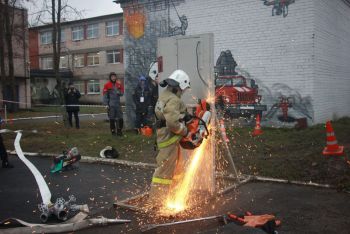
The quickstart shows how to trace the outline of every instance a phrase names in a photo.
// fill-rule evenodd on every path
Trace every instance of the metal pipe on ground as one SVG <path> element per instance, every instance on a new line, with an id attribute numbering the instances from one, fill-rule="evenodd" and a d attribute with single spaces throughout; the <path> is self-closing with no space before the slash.
<path id="1" fill-rule="evenodd" d="M 176 225 L 189 223 L 194 222 L 210 220 L 221 218 L 223 217 L 222 215 L 218 215 L 216 216 L 212 216 L 200 218 L 193 219 L 181 221 L 173 222 L 169 223 L 157 224 L 151 224 L 145 225 L 141 227 L 141 232 L 144 232 L 149 231 L 156 228 L 161 227 L 171 226 Z"/>

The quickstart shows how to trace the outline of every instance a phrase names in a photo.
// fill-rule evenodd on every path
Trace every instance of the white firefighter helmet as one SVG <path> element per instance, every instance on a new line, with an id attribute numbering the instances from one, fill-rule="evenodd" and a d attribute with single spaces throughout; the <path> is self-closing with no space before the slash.
<path id="1" fill-rule="evenodd" d="M 184 91 L 186 88 L 190 88 L 190 80 L 188 75 L 182 70 L 175 70 L 166 80 L 168 85 L 173 86 L 177 85 L 181 88 L 180 89 Z M 175 81 L 175 83 L 172 82 Z"/>
<path id="2" fill-rule="evenodd" d="M 158 75 L 158 62 L 152 62 L 150 65 L 149 74 L 148 74 L 151 79 L 154 80 L 155 80 Z"/>
<path id="3" fill-rule="evenodd" d="M 119 155 L 118 151 L 112 147 L 110 146 L 106 146 L 105 148 L 100 151 L 100 157 L 103 158 L 117 158 Z"/>

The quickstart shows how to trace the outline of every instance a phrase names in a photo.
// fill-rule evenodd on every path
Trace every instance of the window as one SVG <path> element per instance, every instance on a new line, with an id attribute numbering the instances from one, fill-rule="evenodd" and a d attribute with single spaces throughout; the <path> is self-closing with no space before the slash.
<path id="1" fill-rule="evenodd" d="M 99 53 L 89 53 L 87 56 L 87 65 L 90 66 L 94 66 L 99 65 Z"/>
<path id="2" fill-rule="evenodd" d="M 73 27 L 72 30 L 72 40 L 75 41 L 82 40 L 84 37 L 84 30 L 83 26 L 76 26 L 78 27 Z"/>
<path id="3" fill-rule="evenodd" d="M 99 80 L 89 80 L 88 83 L 88 94 L 99 94 L 100 92 L 100 85 Z"/>
<path id="4" fill-rule="evenodd" d="M 83 82 L 75 82 L 74 84 L 75 88 L 79 91 L 81 95 L 84 95 L 85 93 L 85 83 Z"/>
<path id="5" fill-rule="evenodd" d="M 61 56 L 60 59 L 60 63 L 59 67 L 62 68 L 68 68 L 68 57 L 66 54 L 65 56 Z"/>
<path id="6" fill-rule="evenodd" d="M 40 60 L 40 65 L 41 69 L 45 70 L 52 69 L 53 69 L 53 58 L 51 57 L 41 57 Z"/>
<path id="7" fill-rule="evenodd" d="M 85 65 L 85 58 L 83 54 L 77 54 L 75 55 L 74 56 L 74 67 L 84 67 Z"/>
<path id="8" fill-rule="evenodd" d="M 107 63 L 121 63 L 122 61 L 122 57 L 121 50 L 113 50 L 111 51 L 107 51 Z"/>
<path id="9" fill-rule="evenodd" d="M 43 44 L 51 44 L 52 42 L 52 33 L 51 31 L 47 31 L 47 32 L 40 33 L 40 43 Z"/>
<path id="10" fill-rule="evenodd" d="M 98 38 L 99 31 L 98 26 L 98 24 L 90 24 L 92 25 L 88 25 L 87 28 L 87 39 Z"/>
<path id="11" fill-rule="evenodd" d="M 119 21 L 109 21 L 111 22 L 106 22 L 106 35 L 108 36 L 112 36 L 119 35 Z"/>
<path id="12" fill-rule="evenodd" d="M 65 42 L 66 41 L 65 38 L 66 40 L 65 34 L 65 30 L 63 29 L 61 29 L 61 42 Z"/>

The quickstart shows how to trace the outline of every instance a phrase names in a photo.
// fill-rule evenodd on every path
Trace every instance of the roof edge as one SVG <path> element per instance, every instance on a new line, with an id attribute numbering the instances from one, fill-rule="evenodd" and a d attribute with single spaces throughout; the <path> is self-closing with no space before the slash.
<path id="1" fill-rule="evenodd" d="M 117 13 L 105 15 L 92 17 L 88 18 L 85 18 L 76 20 L 61 22 L 61 26 L 73 24 L 77 23 L 82 22 L 93 20 L 103 19 L 106 18 L 110 18 L 112 16 L 116 16 L 116 17 L 120 16 L 121 17 L 123 16 L 123 12 L 119 13 Z M 52 23 L 48 23 L 50 24 L 41 25 L 37 26 L 29 27 L 29 29 L 35 29 L 50 28 L 52 27 Z"/>

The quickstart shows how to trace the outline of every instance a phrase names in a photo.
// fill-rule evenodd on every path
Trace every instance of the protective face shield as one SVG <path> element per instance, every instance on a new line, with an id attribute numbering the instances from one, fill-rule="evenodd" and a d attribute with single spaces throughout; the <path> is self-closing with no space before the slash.
<path id="1" fill-rule="evenodd" d="M 158 62 L 152 62 L 150 65 L 149 74 L 148 73 L 149 77 L 153 80 L 157 80 L 156 79 L 158 75 Z"/>
<path id="2" fill-rule="evenodd" d="M 105 148 L 100 151 L 100 157 L 103 158 L 115 158 L 119 157 L 119 154 L 117 150 L 110 146 L 106 146 Z"/>
<path id="3" fill-rule="evenodd" d="M 175 70 L 169 77 L 160 83 L 160 87 L 164 87 L 168 85 L 172 87 L 177 87 L 177 86 L 183 91 L 188 88 L 190 88 L 190 81 L 189 77 L 184 71 L 180 70 Z"/>

